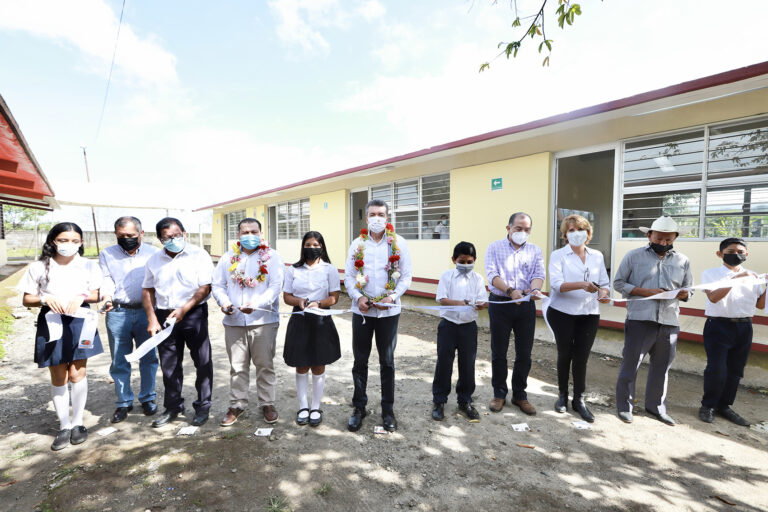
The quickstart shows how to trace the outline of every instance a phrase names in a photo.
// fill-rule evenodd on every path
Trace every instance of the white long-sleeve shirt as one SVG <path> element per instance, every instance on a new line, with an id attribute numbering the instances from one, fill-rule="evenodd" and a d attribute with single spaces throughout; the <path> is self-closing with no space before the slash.
<path id="1" fill-rule="evenodd" d="M 566 246 L 553 252 L 550 257 L 549 268 L 551 307 L 563 313 L 574 315 L 588 315 L 599 314 L 599 304 L 597 300 L 598 292 L 592 293 L 582 290 L 574 290 L 561 293 L 560 288 L 564 282 L 574 282 L 585 281 L 597 283 L 600 288 L 607 288 L 610 283 L 604 262 L 604 258 L 602 252 L 586 247 L 585 262 L 581 261 L 579 257 L 568 243 Z"/>
<path id="2" fill-rule="evenodd" d="M 248 254 L 241 252 L 237 269 L 243 274 L 249 277 L 255 277 L 259 272 L 259 268 L 263 263 L 268 268 L 265 280 L 254 287 L 242 287 L 232 279 L 232 274 L 229 270 L 234 252 L 230 249 L 220 259 L 214 271 L 212 286 L 212 294 L 220 307 L 231 304 L 235 307 L 234 314 L 224 316 L 223 322 L 224 326 L 246 326 L 270 324 L 278 322 L 279 299 L 284 279 L 284 262 L 278 253 L 273 249 L 269 250 L 270 258 L 265 264 L 259 259 L 258 251 Z M 237 308 L 246 305 L 256 308 L 272 310 L 276 313 L 255 310 L 250 314 L 245 314 Z"/>
<path id="3" fill-rule="evenodd" d="M 410 286 L 412 278 L 412 265 L 409 251 L 406 241 L 401 236 L 396 235 L 396 243 L 400 251 L 399 269 L 400 275 L 394 290 L 384 289 L 389 279 L 389 274 L 386 268 L 390 255 L 390 248 L 385 234 L 380 241 L 376 243 L 370 235 L 367 240 L 363 240 L 359 237 L 354 240 L 349 249 L 345 269 L 345 287 L 352 301 L 352 309 L 354 313 L 370 317 L 387 317 L 397 315 L 401 312 L 401 307 L 393 307 L 382 310 L 372 307 L 365 313 L 360 313 L 357 302 L 363 295 L 360 290 L 356 287 L 358 270 L 354 265 L 355 261 L 354 256 L 360 244 L 364 244 L 364 261 L 363 273 L 369 277 L 368 283 L 363 287 L 363 291 L 369 296 L 376 297 L 384 294 L 396 296 L 395 304 L 400 304 L 400 298 Z"/>
<path id="4" fill-rule="evenodd" d="M 117 245 L 106 247 L 99 255 L 99 263 L 103 276 L 101 291 L 102 297 L 111 297 L 116 303 L 140 304 L 142 300 L 142 285 L 144 277 L 146 263 L 159 249 L 143 242 L 132 256 Z"/>

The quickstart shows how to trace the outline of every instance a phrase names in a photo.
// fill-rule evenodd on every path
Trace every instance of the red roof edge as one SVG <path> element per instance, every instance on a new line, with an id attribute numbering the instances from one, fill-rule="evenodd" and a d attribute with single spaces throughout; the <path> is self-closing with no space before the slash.
<path id="1" fill-rule="evenodd" d="M 763 62 L 708 76 L 623 98 L 576 110 L 481 134 L 393 157 L 304 180 L 287 185 L 192 210 L 197 211 L 209 209 L 281 191 L 303 185 L 395 163 L 504 136 L 531 130 L 563 122 L 620 109 L 660 99 L 748 79 L 768 73 L 768 61 Z"/>

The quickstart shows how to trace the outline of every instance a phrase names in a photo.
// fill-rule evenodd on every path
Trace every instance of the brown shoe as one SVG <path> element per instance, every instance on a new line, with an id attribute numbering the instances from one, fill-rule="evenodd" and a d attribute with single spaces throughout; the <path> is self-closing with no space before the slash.
<path id="1" fill-rule="evenodd" d="M 500 412 L 504 406 L 506 401 L 504 398 L 494 398 L 490 401 L 489 405 L 489 409 L 493 412 Z"/>
<path id="2" fill-rule="evenodd" d="M 224 418 L 221 421 L 219 425 L 225 427 L 233 425 L 237 420 L 240 415 L 245 411 L 239 408 L 229 408 Z"/>
<path id="3" fill-rule="evenodd" d="M 262 411 L 264 416 L 264 419 L 266 423 L 272 424 L 278 421 L 279 416 L 277 410 L 271 405 L 267 405 L 262 407 Z"/>
<path id="4" fill-rule="evenodd" d="M 525 414 L 530 415 L 536 415 L 536 410 L 532 404 L 527 400 L 513 400 L 513 404 L 519 407 Z"/>

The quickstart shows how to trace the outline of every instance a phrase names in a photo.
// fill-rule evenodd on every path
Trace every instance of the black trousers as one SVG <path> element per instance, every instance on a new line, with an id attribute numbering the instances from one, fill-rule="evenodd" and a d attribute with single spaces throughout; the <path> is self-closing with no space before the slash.
<path id="1" fill-rule="evenodd" d="M 182 364 L 185 344 L 189 350 L 196 369 L 196 378 L 195 385 L 197 392 L 197 399 L 193 404 L 195 410 L 199 412 L 207 412 L 211 406 L 213 368 L 211 357 L 211 349 L 208 331 L 208 312 L 206 304 L 202 304 L 189 311 L 180 322 L 175 324 L 170 336 L 157 346 L 163 378 L 164 390 L 164 408 L 173 411 L 180 411 L 184 409 L 184 400 L 182 396 L 183 374 Z M 161 326 L 172 310 L 157 310 L 156 315 Z"/>
<path id="2" fill-rule="evenodd" d="M 363 323 L 363 315 L 353 314 L 352 329 L 353 329 L 352 342 L 354 361 L 352 371 L 354 384 L 353 405 L 359 408 L 364 408 L 368 400 L 366 391 L 368 376 L 368 362 L 372 348 L 372 342 L 374 335 L 379 358 L 381 386 L 381 408 L 382 414 L 393 414 L 395 378 L 394 352 L 397 342 L 397 331 L 399 320 L 399 314 L 387 317 L 365 317 L 365 323 Z"/>
<path id="3" fill-rule="evenodd" d="M 492 384 L 495 398 L 506 398 L 508 391 L 507 383 L 508 367 L 507 355 L 509 346 L 510 336 L 514 331 L 515 357 L 512 379 L 513 400 L 527 400 L 527 379 L 531 366 L 531 353 L 533 345 L 535 330 L 536 307 L 533 301 L 513 304 L 489 304 L 489 310 L 491 337 L 492 363 Z M 498 296 L 491 294 L 490 300 L 503 300 Z"/>
<path id="4" fill-rule="evenodd" d="M 704 394 L 701 402 L 704 407 L 722 409 L 728 407 L 734 403 L 740 381 L 743 376 L 744 370 L 752 344 L 753 328 L 751 322 L 734 322 L 713 318 L 707 318 L 703 332 L 705 350 L 707 355 L 707 364 L 704 373 Z"/>
<path id="5" fill-rule="evenodd" d="M 573 373 L 573 396 L 574 400 L 581 398 L 585 390 L 587 363 L 599 324 L 599 315 L 571 315 L 550 307 L 547 311 L 547 319 L 554 333 L 557 349 L 557 364 L 558 386 L 560 395 L 568 395 L 569 373 Z"/>
<path id="6" fill-rule="evenodd" d="M 438 325 L 437 338 L 437 359 L 432 389 L 434 403 L 446 403 L 451 387 L 451 381 L 454 358 L 458 351 L 458 378 L 456 386 L 456 391 L 458 403 L 472 403 L 472 395 L 475 389 L 475 362 L 477 350 L 477 325 L 475 321 L 463 324 L 456 324 L 444 318 Z"/>

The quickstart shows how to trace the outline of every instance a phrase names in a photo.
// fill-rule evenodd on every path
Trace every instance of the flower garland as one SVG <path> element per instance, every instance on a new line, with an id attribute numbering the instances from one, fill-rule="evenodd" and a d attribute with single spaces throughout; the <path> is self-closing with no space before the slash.
<path id="1" fill-rule="evenodd" d="M 253 288 L 257 286 L 259 282 L 264 282 L 268 273 L 267 267 L 265 263 L 271 258 L 271 250 L 268 245 L 264 242 L 259 245 L 256 252 L 259 259 L 259 270 L 255 277 L 250 277 L 241 272 L 238 268 L 241 258 L 241 247 L 240 240 L 232 244 L 233 255 L 230 260 L 231 265 L 228 270 L 231 274 L 231 279 L 241 287 L 248 287 Z"/>
<path id="2" fill-rule="evenodd" d="M 385 229 L 386 240 L 389 246 L 389 257 L 385 269 L 388 273 L 388 281 L 384 288 L 390 292 L 395 289 L 397 282 L 401 275 L 400 270 L 400 250 L 396 242 L 396 236 L 392 224 L 387 223 Z M 360 232 L 360 242 L 356 250 L 353 255 L 354 265 L 357 269 L 356 282 L 356 286 L 364 296 L 374 302 L 378 302 L 389 294 L 388 292 L 376 297 L 372 297 L 365 293 L 363 289 L 365 285 L 369 283 L 369 276 L 364 273 L 364 253 L 365 243 L 369 238 L 369 231 L 364 227 Z"/>

